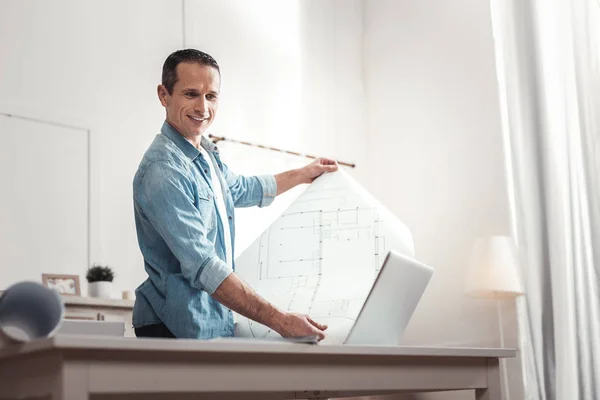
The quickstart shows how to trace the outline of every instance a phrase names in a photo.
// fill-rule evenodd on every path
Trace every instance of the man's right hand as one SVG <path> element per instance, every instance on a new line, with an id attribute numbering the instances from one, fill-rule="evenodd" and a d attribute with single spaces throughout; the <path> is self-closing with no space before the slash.
<path id="1" fill-rule="evenodd" d="M 324 339 L 325 335 L 324 331 L 327 329 L 327 325 L 320 324 L 312 319 L 307 315 L 294 313 L 284 313 L 279 318 L 274 328 L 282 337 L 307 336 L 318 335 L 319 341 Z"/>
<path id="2" fill-rule="evenodd" d="M 317 335 L 321 341 L 325 336 L 324 331 L 328 326 L 317 323 L 307 315 L 285 312 L 278 309 L 259 295 L 233 272 L 221 283 L 212 296 L 220 303 L 246 317 L 269 327 L 277 332 L 283 337 L 304 336 L 308 336 Z"/>

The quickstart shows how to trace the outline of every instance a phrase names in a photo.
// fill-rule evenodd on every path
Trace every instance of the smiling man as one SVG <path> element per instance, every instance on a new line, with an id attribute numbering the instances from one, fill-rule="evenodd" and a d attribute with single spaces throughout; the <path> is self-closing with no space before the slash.
<path id="1" fill-rule="evenodd" d="M 216 148 L 204 135 L 216 117 L 220 93 L 220 68 L 211 56 L 198 50 L 188 49 L 172 53 L 163 64 L 162 84 L 158 86 L 158 97 L 166 112 L 166 121 L 141 161 L 133 182 L 133 193 L 137 234 L 148 278 L 137 288 L 133 319 L 136 337 L 198 338 L 203 339 L 234 335 L 232 310 L 269 327 L 283 336 L 317 335 L 323 340 L 325 327 L 305 315 L 289 313 L 278 309 L 257 294 L 234 273 L 235 207 L 266 206 L 278 195 L 300 184 L 309 183 L 323 173 L 337 170 L 337 164 L 332 160 L 320 159 L 302 168 L 268 176 L 245 176 L 233 174 L 221 160 Z"/>

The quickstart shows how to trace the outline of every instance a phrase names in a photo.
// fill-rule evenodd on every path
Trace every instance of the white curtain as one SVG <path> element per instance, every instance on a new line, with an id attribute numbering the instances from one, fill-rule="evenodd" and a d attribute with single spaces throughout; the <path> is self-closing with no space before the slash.
<path id="1" fill-rule="evenodd" d="M 522 271 L 526 294 L 518 303 L 520 335 L 526 399 L 600 399 L 600 303 L 599 290 L 600 258 L 600 7 L 597 0 L 491 0 L 499 83 L 507 157 L 507 168 L 513 215 L 513 230 L 521 251 Z"/>

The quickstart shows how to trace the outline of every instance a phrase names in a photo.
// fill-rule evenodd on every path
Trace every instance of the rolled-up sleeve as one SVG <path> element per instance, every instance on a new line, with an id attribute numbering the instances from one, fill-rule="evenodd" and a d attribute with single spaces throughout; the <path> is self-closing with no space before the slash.
<path id="1" fill-rule="evenodd" d="M 233 271 L 216 254 L 213 243 L 207 239 L 207 231 L 199 211 L 194 204 L 194 196 L 193 187 L 189 178 L 182 172 L 165 162 L 156 162 L 148 167 L 134 195 L 139 207 L 153 227 L 166 243 L 173 254 L 180 262 L 182 273 L 192 286 L 212 294 L 229 275 Z"/>
<path id="2" fill-rule="evenodd" d="M 228 169 L 228 167 L 223 163 L 223 168 L 224 176 L 232 196 L 235 207 L 248 207 L 255 206 L 264 207 L 270 205 L 276 197 L 277 191 L 277 185 L 274 175 L 248 176 L 237 175 Z"/>
<path id="3" fill-rule="evenodd" d="M 260 202 L 259 207 L 262 207 L 270 205 L 276 197 L 277 189 L 276 181 L 274 175 L 265 175 L 263 176 L 255 176 L 259 181 L 262 188 L 262 197 Z"/>
<path id="4" fill-rule="evenodd" d="M 199 278 L 198 277 L 199 285 L 193 285 L 198 288 L 202 288 L 208 293 L 212 295 L 226 278 L 230 275 L 232 271 L 221 259 L 215 255 L 201 268 Z"/>

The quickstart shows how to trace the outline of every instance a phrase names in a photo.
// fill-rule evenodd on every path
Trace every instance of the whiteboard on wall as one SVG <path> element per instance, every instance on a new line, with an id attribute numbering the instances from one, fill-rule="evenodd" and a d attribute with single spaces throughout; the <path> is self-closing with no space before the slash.
<path id="1" fill-rule="evenodd" d="M 15 117 L 0 115 L 0 180 L 1 184 L 0 209 L 0 291 L 20 280 L 30 280 L 40 282 L 42 273 L 79 275 L 82 281 L 88 264 L 89 234 L 89 131 L 78 128 L 71 128 Z"/>

